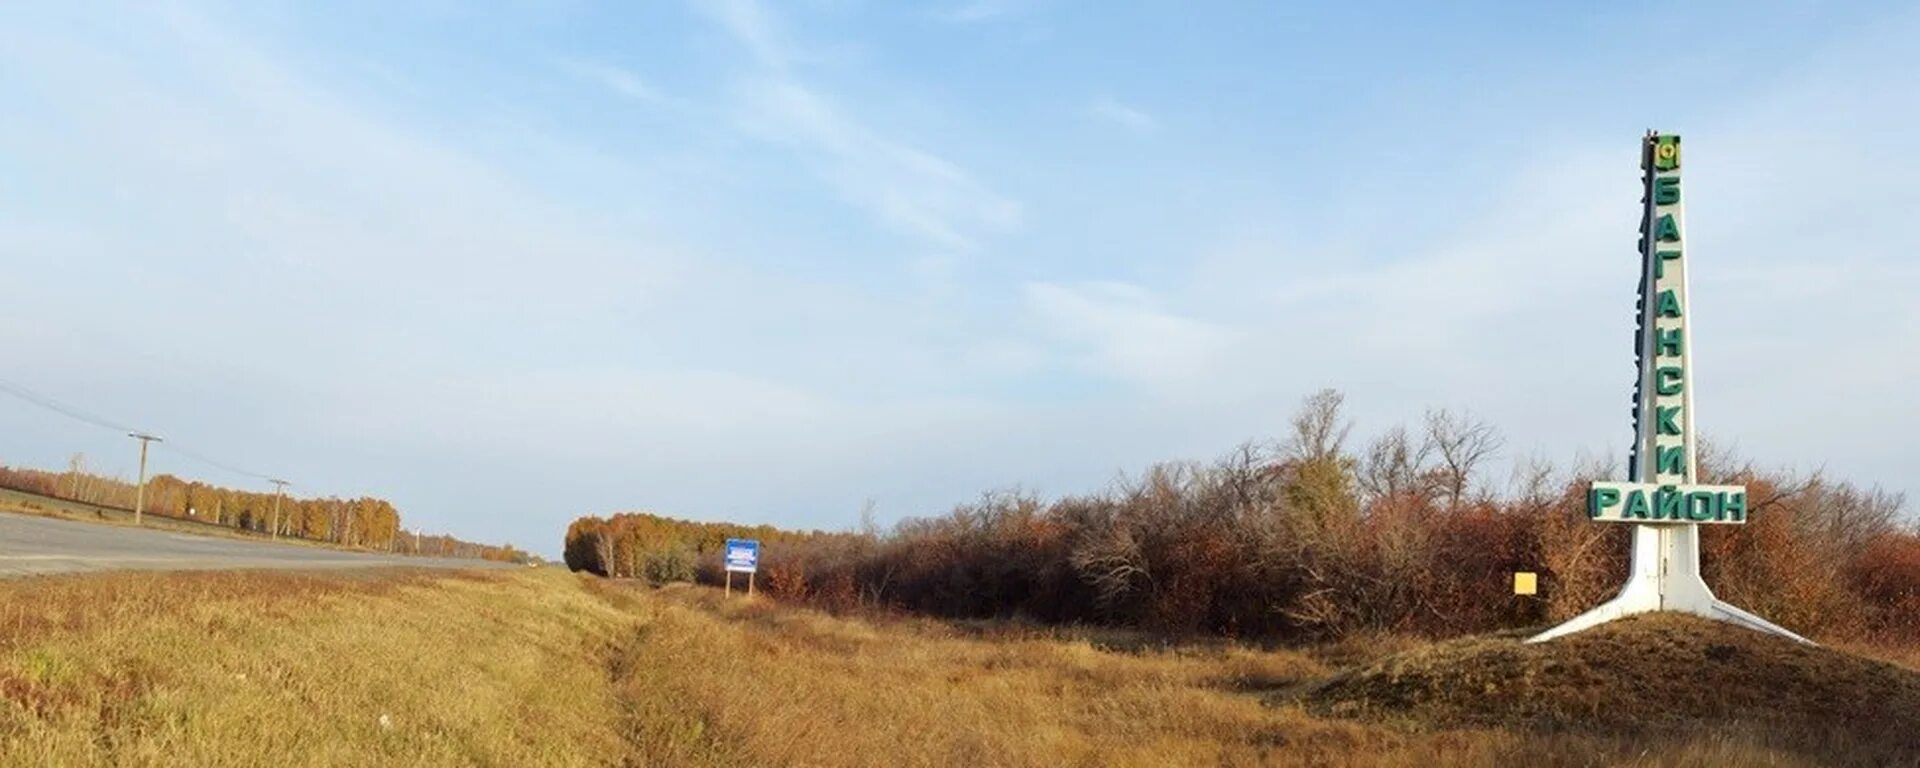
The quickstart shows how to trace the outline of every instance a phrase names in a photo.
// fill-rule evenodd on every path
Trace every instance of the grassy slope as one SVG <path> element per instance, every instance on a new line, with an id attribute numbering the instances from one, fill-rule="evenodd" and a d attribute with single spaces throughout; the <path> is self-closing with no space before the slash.
<path id="1" fill-rule="evenodd" d="M 405 765 L 1091 765 L 1814 764 L 1807 747 L 1728 722 L 1651 739 L 1580 730 L 1504 729 L 1500 723 L 1430 717 L 1405 707 L 1393 718 L 1340 718 L 1278 695 L 1344 679 L 1381 664 L 1377 642 L 1304 652 L 1253 650 L 1226 645 L 1162 648 L 1119 636 L 916 621 L 844 619 L 682 587 L 657 591 L 543 571 L 458 576 L 395 572 L 315 576 L 284 574 L 126 574 L 0 582 L 0 764 Z"/>
<path id="2" fill-rule="evenodd" d="M 1541 727 L 1529 719 L 1458 722 L 1401 710 L 1385 718 L 1324 717 L 1281 691 L 1308 691 L 1349 674 L 1328 667 L 1334 659 L 1377 665 L 1357 643 L 1309 652 L 1257 651 L 1229 646 L 1167 648 L 1113 647 L 1113 637 L 1076 637 L 1069 633 L 979 633 L 932 621 L 851 621 L 764 604 L 722 603 L 711 590 L 675 589 L 626 598 L 649 617 L 638 651 L 653 664 L 623 682 L 622 700 L 646 702 L 654 731 L 641 741 L 642 751 L 660 765 L 1299 765 L 1888 765 L 1885 745 L 1854 753 L 1845 733 L 1761 730 L 1754 723 L 1671 712 L 1690 727 L 1647 736 L 1609 728 Z M 1902 680 L 1914 673 L 1885 667 Z"/>
<path id="3" fill-rule="evenodd" d="M 0 763 L 12 765 L 352 765 L 407 764 L 592 765 L 625 753 L 606 680 L 604 647 L 628 634 L 628 619 L 582 591 L 564 574 L 463 577 L 384 572 L 318 576 L 252 572 L 71 577 L 0 581 Z"/>

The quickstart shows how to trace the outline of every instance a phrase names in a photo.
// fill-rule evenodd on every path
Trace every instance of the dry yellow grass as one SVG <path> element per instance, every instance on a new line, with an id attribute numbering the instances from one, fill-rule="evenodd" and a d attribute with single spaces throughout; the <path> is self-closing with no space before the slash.
<path id="1" fill-rule="evenodd" d="M 1768 742 L 1735 725 L 1656 739 L 1317 716 L 1274 695 L 1408 641 L 1350 644 L 1308 652 L 1266 651 L 1225 644 L 1165 647 L 1119 635 L 897 619 L 841 618 L 686 586 L 657 590 L 546 571 L 454 576 L 397 571 L 353 574 L 129 574 L 0 582 L 0 765 L 513 765 L 777 766 L 1556 765 L 1815 765 L 1846 759 L 1756 746 Z"/>
<path id="2" fill-rule="evenodd" d="M 0 582 L 0 765 L 593 765 L 616 761 L 624 754 L 615 703 L 606 684 L 606 647 L 632 630 L 630 619 L 580 589 L 564 574 L 456 577 L 404 573 L 310 576 L 264 573 L 97 576 Z"/>
<path id="3" fill-rule="evenodd" d="M 644 762 L 657 765 L 969 766 L 1366 765 L 1816 765 L 1829 758 L 1764 747 L 1751 729 L 1706 726 L 1692 734 L 1654 738 L 1578 733 L 1540 733 L 1481 727 L 1450 728 L 1319 718 L 1296 706 L 1262 704 L 1262 693 L 1321 678 L 1331 671 L 1309 653 L 1259 651 L 1229 646 L 1113 651 L 1079 638 L 983 634 L 925 621 L 843 619 L 764 603 L 722 602 L 711 589 L 675 588 L 649 593 L 631 589 L 618 598 L 646 618 L 620 683 Z M 1329 655 L 1360 655 L 1349 647 Z"/>

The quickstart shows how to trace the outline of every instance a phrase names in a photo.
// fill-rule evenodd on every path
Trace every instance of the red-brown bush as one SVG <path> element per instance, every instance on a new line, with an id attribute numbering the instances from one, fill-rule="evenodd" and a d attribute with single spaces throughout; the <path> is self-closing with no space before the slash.
<path id="1" fill-rule="evenodd" d="M 1404 632 L 1439 636 L 1561 621 L 1612 596 L 1627 568 L 1628 527 L 1591 522 L 1584 513 L 1585 487 L 1605 470 L 1592 468 L 1562 476 L 1531 464 L 1521 488 L 1499 495 L 1480 487 L 1478 462 L 1499 444 L 1496 432 L 1466 416 L 1430 413 L 1425 445 L 1394 429 L 1357 459 L 1343 451 L 1338 395 L 1323 393 L 1310 400 L 1286 446 L 1268 451 L 1249 444 L 1213 464 L 1160 464 L 1104 493 L 1046 502 L 1020 492 L 995 492 L 940 516 L 902 520 L 889 535 L 753 532 L 767 542 L 768 594 L 840 610 L 879 606 L 960 618 L 1013 617 L 1039 621 L 1114 624 L 1173 633 L 1213 633 L 1284 640 L 1330 638 L 1357 632 Z M 1705 526 L 1703 556 L 1709 582 L 1724 597 L 1794 629 L 1824 636 L 1871 634 L 1920 639 L 1920 537 L 1901 516 L 1901 497 L 1814 477 L 1799 478 L 1735 465 L 1710 449 L 1703 452 L 1703 481 L 1745 483 L 1754 502 L 1746 526 Z M 587 517 L 568 532 L 569 563 L 602 573 L 590 542 L 622 541 L 639 539 L 635 522 L 616 524 Z M 704 554 L 740 528 L 645 517 Z M 1542 594 L 1524 597 L 1510 594 L 1515 571 L 1538 572 Z M 1453 460 L 1439 464 L 1435 444 L 1446 445 Z"/>

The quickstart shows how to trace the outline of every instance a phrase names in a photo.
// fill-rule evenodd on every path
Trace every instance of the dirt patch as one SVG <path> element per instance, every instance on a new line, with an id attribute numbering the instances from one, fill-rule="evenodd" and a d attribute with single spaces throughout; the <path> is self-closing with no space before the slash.
<path id="1" fill-rule="evenodd" d="M 1673 734 L 1712 729 L 1743 730 L 1817 737 L 1816 742 L 1875 746 L 1874 755 L 1920 757 L 1920 673 L 1894 665 L 1691 616 L 1662 614 L 1618 621 L 1547 643 L 1527 644 L 1519 634 L 1465 638 L 1398 653 L 1271 697 L 1274 703 L 1298 703 L 1321 715 L 1403 721 L 1424 726 L 1486 726 L 1544 731 Z"/>

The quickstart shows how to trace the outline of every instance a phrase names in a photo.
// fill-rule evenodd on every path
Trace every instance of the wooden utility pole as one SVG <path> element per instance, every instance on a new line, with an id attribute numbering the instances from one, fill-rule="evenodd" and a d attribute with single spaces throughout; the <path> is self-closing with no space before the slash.
<path id="1" fill-rule="evenodd" d="M 280 530 L 280 514 L 281 502 L 285 488 L 290 482 L 279 479 L 271 479 L 268 481 L 276 486 L 276 494 L 274 503 L 270 533 L 270 539 L 276 539 Z"/>
<path id="2" fill-rule="evenodd" d="M 162 438 L 148 434 L 135 432 L 127 435 L 140 441 L 139 476 L 139 481 L 136 487 L 136 498 L 134 508 L 134 521 L 137 526 L 142 524 L 144 504 L 144 493 L 148 448 L 151 442 L 162 441 Z"/>

